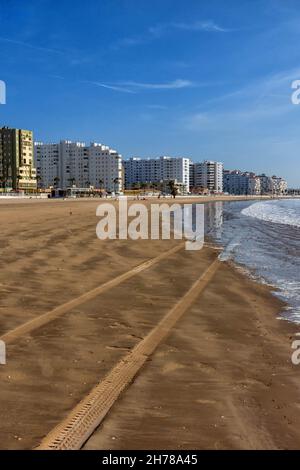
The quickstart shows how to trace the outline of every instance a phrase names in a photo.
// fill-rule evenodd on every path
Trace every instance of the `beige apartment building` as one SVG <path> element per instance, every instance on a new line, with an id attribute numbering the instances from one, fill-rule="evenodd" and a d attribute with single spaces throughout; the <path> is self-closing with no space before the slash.
<path id="1" fill-rule="evenodd" d="M 34 164 L 33 135 L 32 131 L 4 127 L 0 129 L 0 191 L 8 191 L 12 190 L 17 191 L 34 192 L 37 188 L 36 170 Z"/>

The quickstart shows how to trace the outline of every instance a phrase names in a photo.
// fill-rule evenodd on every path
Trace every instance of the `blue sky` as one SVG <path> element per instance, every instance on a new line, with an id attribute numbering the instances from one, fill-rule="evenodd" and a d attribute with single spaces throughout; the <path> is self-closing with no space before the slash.
<path id="1" fill-rule="evenodd" d="M 226 168 L 238 168 L 281 175 L 287 178 L 291 186 L 300 186 L 300 107 L 291 103 L 291 82 L 300 78 L 300 5 L 299 0 L 146 0 L 27 0 L 0 0 L 0 78 L 7 84 L 7 104 L 0 107 L 0 125 L 34 129 L 35 140 L 50 141 L 69 139 L 101 142 L 116 148 L 125 157 L 170 155 L 191 157 L 196 161 L 206 158 L 224 161 Z"/>

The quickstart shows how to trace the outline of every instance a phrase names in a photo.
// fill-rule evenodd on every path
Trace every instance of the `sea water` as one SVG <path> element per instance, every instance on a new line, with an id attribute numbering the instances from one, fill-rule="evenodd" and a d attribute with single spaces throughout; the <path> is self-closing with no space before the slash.
<path id="1" fill-rule="evenodd" d="M 244 267 L 251 276 L 274 287 L 274 293 L 288 303 L 288 307 L 282 314 L 282 318 L 295 322 L 300 323 L 300 199 L 274 200 L 254 202 L 222 202 L 210 203 L 206 205 L 206 234 L 224 248 L 220 256 L 221 260 L 232 260 Z"/>

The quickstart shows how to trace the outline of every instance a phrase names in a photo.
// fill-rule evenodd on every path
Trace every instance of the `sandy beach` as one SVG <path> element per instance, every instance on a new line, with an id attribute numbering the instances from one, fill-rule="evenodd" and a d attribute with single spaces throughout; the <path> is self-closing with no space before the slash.
<path id="1" fill-rule="evenodd" d="M 300 434 L 299 380 L 300 368 L 291 364 L 291 345 L 298 327 L 276 318 L 285 305 L 272 295 L 270 289 L 247 278 L 231 264 L 224 262 L 204 290 L 175 326 L 116 402 L 100 426 L 85 445 L 85 449 L 293 449 L 299 448 Z M 0 366 L 0 449 L 33 449 L 115 365 L 146 336 L 182 297 L 218 256 L 219 251 L 208 245 L 202 251 L 188 252 L 183 248 L 97 296 L 86 301 L 33 331 L 18 337 L 8 345 L 7 366 Z M 124 240 L 99 241 L 96 236 L 96 208 L 100 200 L 32 201 L 0 201 L 1 226 L 0 247 L 0 336 L 105 283 L 178 245 L 178 241 Z M 200 198 L 204 203 L 215 198 Z"/>

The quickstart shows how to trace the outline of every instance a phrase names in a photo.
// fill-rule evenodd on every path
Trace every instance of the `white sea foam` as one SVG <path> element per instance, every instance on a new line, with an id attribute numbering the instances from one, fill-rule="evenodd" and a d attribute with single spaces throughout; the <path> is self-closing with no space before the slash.
<path id="1" fill-rule="evenodd" d="M 258 202 L 242 210 L 242 214 L 247 216 L 256 218 L 264 221 L 269 222 L 280 224 L 289 225 L 296 227 L 300 227 L 300 200 L 282 200 L 278 201 L 272 201 Z"/>
<path id="2" fill-rule="evenodd" d="M 300 224 L 300 199 L 287 199 L 275 200 L 270 201 L 225 203 L 222 218 L 221 230 L 213 215 L 213 204 L 207 210 L 209 214 L 207 218 L 209 225 L 207 233 L 225 248 L 220 255 L 220 261 L 232 260 L 251 277 L 270 286 L 276 296 L 277 296 L 289 304 L 280 317 L 300 324 L 300 234 L 299 230 Z"/>

